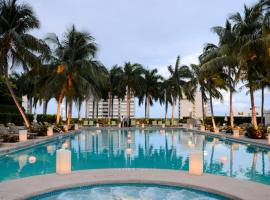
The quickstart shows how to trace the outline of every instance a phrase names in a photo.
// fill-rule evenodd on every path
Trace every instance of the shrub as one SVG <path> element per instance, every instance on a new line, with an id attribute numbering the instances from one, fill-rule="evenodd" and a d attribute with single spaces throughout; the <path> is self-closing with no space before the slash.
<path id="1" fill-rule="evenodd" d="M 246 136 L 250 138 L 257 139 L 266 139 L 267 135 L 268 135 L 267 130 L 267 128 L 263 127 L 259 127 L 257 130 L 252 127 L 254 126 L 251 126 L 247 128 L 246 131 Z"/>
<path id="2" fill-rule="evenodd" d="M 3 142 L 10 143 L 14 143 L 19 141 L 19 137 L 16 135 L 5 134 L 4 136 L 3 134 Z"/>

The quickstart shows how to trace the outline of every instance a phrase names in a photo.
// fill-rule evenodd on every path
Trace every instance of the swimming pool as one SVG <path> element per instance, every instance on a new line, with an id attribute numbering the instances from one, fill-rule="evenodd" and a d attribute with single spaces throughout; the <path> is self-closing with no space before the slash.
<path id="1" fill-rule="evenodd" d="M 122 185 L 116 184 L 118 185 L 105 185 L 91 186 L 87 186 L 71 189 L 60 190 L 56 191 L 30 198 L 27 200 L 64 200 L 68 199 L 93 200 L 139 200 L 165 200 L 163 199 L 170 200 L 199 200 L 228 200 L 228 198 L 218 195 L 188 188 L 157 185 L 137 184 L 126 184 Z"/>
<path id="2" fill-rule="evenodd" d="M 70 149 L 72 153 L 72 170 L 96 169 L 109 168 L 155 168 L 162 169 L 183 170 L 187 171 L 189 168 L 189 155 L 191 150 L 194 149 L 202 151 L 204 156 L 204 173 L 215 174 L 253 181 L 270 185 L 270 151 L 259 147 L 226 141 L 179 129 L 164 130 L 154 129 L 145 130 L 135 129 L 130 129 L 130 140 L 128 136 L 128 130 L 113 130 L 109 129 L 97 130 L 90 129 L 81 131 L 81 133 L 62 139 L 58 139 L 55 141 L 0 157 L 0 181 L 8 180 L 31 176 L 51 173 L 55 173 L 56 168 L 55 164 L 56 156 L 56 150 L 62 147 Z"/>

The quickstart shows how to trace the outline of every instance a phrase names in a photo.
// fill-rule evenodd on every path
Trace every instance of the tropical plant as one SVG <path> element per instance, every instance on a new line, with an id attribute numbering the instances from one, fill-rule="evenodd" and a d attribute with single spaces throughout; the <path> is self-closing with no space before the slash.
<path id="1" fill-rule="evenodd" d="M 26 127 L 29 128 L 30 124 L 25 114 L 23 109 L 17 99 L 10 82 L 9 81 L 9 69 L 13 69 L 16 67 L 22 66 L 24 71 L 26 71 L 32 68 L 36 68 L 42 64 L 40 60 L 41 56 L 49 53 L 49 49 L 47 45 L 41 40 L 34 37 L 29 32 L 35 29 L 39 28 L 39 22 L 32 9 L 29 5 L 25 4 L 19 4 L 17 0 L 2 0 L 0 3 L 0 11 L 1 15 L 0 20 L 0 57 L 1 73 L 4 77 L 9 91 L 16 105 L 24 120 Z"/>
<path id="2" fill-rule="evenodd" d="M 145 98 L 145 119 L 148 119 L 150 115 L 150 105 L 151 107 L 154 103 L 154 101 L 157 101 L 159 96 L 159 93 L 161 85 L 161 81 L 163 80 L 162 76 L 158 75 L 158 70 L 156 69 L 152 69 L 154 70 L 145 70 L 143 74 L 143 78 L 141 83 L 139 84 L 142 84 L 142 90 L 140 91 L 139 98 L 139 105 L 141 105 Z"/>
<path id="3" fill-rule="evenodd" d="M 131 97 L 132 95 L 136 96 L 137 95 L 142 91 L 142 87 L 140 83 L 142 82 L 142 75 L 144 71 L 143 66 L 137 63 L 135 63 L 133 64 L 129 62 L 127 62 L 124 64 L 123 71 L 124 71 L 123 78 L 123 82 L 126 88 L 127 100 L 127 118 L 130 119 L 130 105 Z"/>
<path id="4" fill-rule="evenodd" d="M 51 59 L 51 64 L 54 70 L 50 77 L 48 77 L 48 85 L 56 89 L 56 94 L 58 102 L 57 117 L 56 123 L 59 124 L 60 118 L 60 106 L 64 97 L 68 100 L 69 107 L 67 124 L 69 128 L 71 118 L 72 104 L 73 100 L 77 97 L 81 98 L 87 94 L 90 87 L 94 91 L 96 91 L 97 85 L 100 84 L 99 78 L 103 75 L 98 73 L 106 68 L 101 67 L 100 63 L 96 62 L 94 58 L 96 54 L 97 48 L 96 44 L 94 43 L 94 39 L 89 33 L 85 32 L 81 32 L 77 31 L 74 25 L 66 32 L 62 41 L 60 41 L 56 35 L 52 34 L 45 39 L 55 45 L 54 53 Z M 93 84 L 96 82 L 98 84 Z"/>
<path id="5" fill-rule="evenodd" d="M 172 125 L 174 122 L 174 115 L 177 98 L 179 98 L 179 101 L 184 98 L 184 96 L 189 100 L 194 101 L 194 98 L 196 90 L 196 86 L 197 85 L 193 84 L 193 80 L 192 73 L 188 66 L 180 66 L 180 56 L 178 56 L 176 60 L 176 63 L 173 69 L 172 65 L 168 67 L 168 70 L 170 74 L 170 78 L 168 80 L 168 84 L 169 84 L 171 88 L 170 89 L 173 99 L 172 110 L 172 115 L 171 119 L 172 121 Z M 181 111 L 179 109 L 179 115 Z"/>
<path id="6" fill-rule="evenodd" d="M 161 85 L 159 92 L 160 93 L 159 96 L 159 100 L 160 104 L 165 104 L 165 124 L 167 121 L 167 116 L 169 103 L 171 106 L 173 102 L 172 99 L 171 87 L 168 81 L 166 80 L 164 80 Z"/>

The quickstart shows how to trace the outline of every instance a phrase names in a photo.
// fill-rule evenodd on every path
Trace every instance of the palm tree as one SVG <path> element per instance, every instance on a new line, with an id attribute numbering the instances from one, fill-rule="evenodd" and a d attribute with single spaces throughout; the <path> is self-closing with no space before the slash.
<path id="1" fill-rule="evenodd" d="M 170 73 L 170 78 L 168 79 L 168 83 L 170 86 L 173 99 L 172 110 L 172 116 L 171 120 L 173 125 L 174 119 L 174 115 L 177 98 L 178 97 L 180 102 L 180 100 L 185 96 L 186 96 L 188 100 L 194 101 L 194 97 L 196 89 L 196 85 L 190 83 L 192 83 L 192 73 L 189 68 L 188 66 L 180 66 L 180 56 L 178 56 L 176 60 L 176 62 L 175 67 L 169 66 L 168 69 Z"/>
<path id="2" fill-rule="evenodd" d="M 223 97 L 220 91 L 218 90 L 221 89 L 226 90 L 226 82 L 227 78 L 226 74 L 221 71 L 217 68 L 213 67 L 209 68 L 204 66 L 205 63 L 211 62 L 211 60 L 216 58 L 218 54 L 219 50 L 217 46 L 213 44 L 208 43 L 205 47 L 202 54 L 199 56 L 199 60 L 202 66 L 201 76 L 205 91 L 208 94 L 210 102 L 211 115 L 213 128 L 214 130 L 216 129 L 216 125 L 214 115 L 213 102 L 213 98 L 218 99 L 223 99 Z"/>
<path id="3" fill-rule="evenodd" d="M 259 75 L 260 68 L 264 67 L 262 64 L 268 56 L 268 48 L 270 44 L 269 37 L 267 37 L 269 31 L 265 29 L 268 25 L 265 20 L 263 14 L 261 4 L 257 4 L 251 7 L 244 6 L 244 14 L 242 15 L 239 13 L 232 15 L 230 19 L 232 20 L 234 24 L 233 28 L 236 34 L 237 40 L 236 46 L 238 46 L 239 50 L 239 54 L 240 76 L 240 80 L 248 82 L 244 86 L 248 88 L 249 90 L 251 102 L 252 120 L 253 129 L 258 130 L 254 98 L 254 92 L 257 88 L 260 81 Z"/>
<path id="4" fill-rule="evenodd" d="M 29 5 L 25 4 L 18 4 L 16 0 L 2 0 L 0 3 L 0 11 L 1 15 L 0 20 L 0 52 L 1 74 L 3 74 L 9 91 L 18 109 L 24 120 L 26 127 L 29 128 L 30 124 L 20 104 L 17 99 L 10 82 L 9 81 L 9 69 L 20 66 L 23 66 L 23 70 L 28 70 L 28 69 L 37 67 L 41 65 L 40 58 L 41 54 L 47 54 L 49 51 L 49 49 L 42 40 L 38 39 L 33 36 L 29 34 L 29 32 L 39 27 L 39 22 L 32 9 Z"/>
<path id="5" fill-rule="evenodd" d="M 54 67 L 54 71 L 53 75 L 49 79 L 48 81 L 52 87 L 53 84 L 57 91 L 58 104 L 57 115 L 57 119 L 56 123 L 59 124 L 60 118 L 60 106 L 65 95 L 69 105 L 69 107 L 67 124 L 69 128 L 70 123 L 72 107 L 72 102 L 75 97 L 83 96 L 87 94 L 87 90 L 92 86 L 93 80 L 98 80 L 99 74 L 99 67 L 94 59 L 97 49 L 94 39 L 89 33 L 85 32 L 81 32 L 77 31 L 74 25 L 65 33 L 65 35 L 61 43 L 57 36 L 52 34 L 51 36 L 47 38 L 47 41 L 51 42 L 57 46 L 54 50 L 54 54 L 51 59 Z M 91 89 L 95 90 L 95 86 Z"/>
<path id="6" fill-rule="evenodd" d="M 160 92 L 159 96 L 159 100 L 160 104 L 165 104 L 165 124 L 167 121 L 167 116 L 169 103 L 171 106 L 173 102 L 172 99 L 171 87 L 168 81 L 166 80 L 164 80 L 161 85 L 160 88 L 159 92 Z"/>
<path id="7" fill-rule="evenodd" d="M 233 97 L 233 93 L 235 92 L 235 87 L 237 80 L 236 81 L 236 76 L 238 72 L 238 58 L 237 56 L 238 52 L 238 48 L 235 47 L 236 39 L 236 34 L 232 28 L 231 24 L 227 19 L 225 27 L 217 26 L 212 28 L 213 32 L 217 34 L 219 37 L 219 46 L 217 49 L 218 51 L 215 58 L 211 59 L 210 60 L 209 62 L 205 63 L 203 67 L 206 68 L 216 68 L 216 70 L 218 70 L 222 71 L 227 74 L 227 79 L 226 83 L 228 90 L 229 88 L 230 102 L 230 111 L 229 109 L 230 117 L 230 125 L 233 130 L 234 126 L 234 117 L 232 101 Z"/>
<path id="8" fill-rule="evenodd" d="M 122 80 L 124 75 L 123 69 L 119 66 L 118 65 L 114 65 L 109 72 L 109 115 L 112 120 L 114 117 L 113 113 L 114 99 L 116 97 L 119 99 L 124 99 L 125 95 L 125 85 L 124 85 Z"/>
<path id="9" fill-rule="evenodd" d="M 201 92 L 202 110 L 202 124 L 205 125 L 205 115 L 206 117 L 205 110 L 205 103 L 208 101 L 206 91 L 206 87 L 204 79 L 201 72 L 202 69 L 201 65 L 190 64 L 192 65 L 190 66 L 193 74 L 193 75 L 194 80 L 192 81 L 196 83 L 194 84 L 199 86 L 199 91 Z"/>
<path id="10" fill-rule="evenodd" d="M 124 64 L 123 72 L 124 71 L 123 79 L 123 83 L 125 84 L 127 92 L 127 118 L 130 119 L 130 103 L 131 95 L 135 95 L 135 96 L 140 93 L 141 90 L 142 92 L 142 87 L 140 83 L 142 82 L 142 75 L 144 71 L 143 66 L 137 63 L 135 63 L 133 64 L 129 62 L 128 62 Z"/>
<path id="11" fill-rule="evenodd" d="M 143 90 L 139 92 L 141 92 L 141 94 L 139 96 L 139 104 L 141 104 L 145 98 L 145 119 L 148 119 L 150 115 L 150 106 L 152 106 L 154 102 L 158 100 L 160 87 L 161 85 L 161 81 L 163 80 L 162 76 L 158 75 L 158 70 L 156 69 L 152 69 L 154 70 L 145 70 L 143 74 L 143 82 L 139 83 L 143 85 Z"/>

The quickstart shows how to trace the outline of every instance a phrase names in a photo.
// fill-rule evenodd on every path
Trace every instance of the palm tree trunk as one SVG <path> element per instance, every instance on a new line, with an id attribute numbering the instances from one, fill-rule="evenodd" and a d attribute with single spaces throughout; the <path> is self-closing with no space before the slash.
<path id="1" fill-rule="evenodd" d="M 69 118 L 68 117 L 68 106 L 67 97 L 65 100 L 65 119 Z"/>
<path id="2" fill-rule="evenodd" d="M 32 114 L 33 103 L 32 100 L 33 100 L 31 96 L 29 98 L 30 109 L 29 107 L 29 114 Z"/>
<path id="3" fill-rule="evenodd" d="M 176 101 L 176 97 L 173 97 L 173 101 L 172 110 L 172 116 L 171 121 L 173 126 L 174 120 L 174 116 Z"/>
<path id="4" fill-rule="evenodd" d="M 210 93 L 210 103 L 211 111 L 212 123 L 214 131 L 216 128 L 215 120 L 214 116 L 213 105 L 212 99 L 212 95 Z"/>
<path id="5" fill-rule="evenodd" d="M 201 96 L 202 100 L 201 98 L 202 102 L 202 125 L 205 125 L 205 110 L 204 103 L 203 94 L 201 91 Z"/>
<path id="6" fill-rule="evenodd" d="M 64 89 L 62 89 L 58 98 L 57 114 L 56 120 L 56 124 L 58 125 L 60 121 L 60 115 L 61 105 L 64 95 Z"/>
<path id="7" fill-rule="evenodd" d="M 166 100 L 165 105 L 165 124 L 167 120 L 168 106 L 168 102 Z"/>
<path id="8" fill-rule="evenodd" d="M 72 101 L 68 103 L 68 107 L 69 107 L 68 111 L 68 115 L 67 122 L 68 130 L 70 127 L 71 118 L 72 112 Z"/>
<path id="9" fill-rule="evenodd" d="M 127 97 L 127 124 L 128 128 L 130 124 L 129 125 L 130 119 L 130 100 L 131 96 L 130 98 L 131 94 L 129 93 L 131 93 L 130 89 L 128 86 Z"/>
<path id="10" fill-rule="evenodd" d="M 233 105 L 232 98 L 233 95 L 232 94 L 232 89 L 230 87 L 230 123 L 232 130 L 234 127 L 234 119 L 233 106 L 232 103 Z"/>
<path id="11" fill-rule="evenodd" d="M 97 99 L 96 104 L 96 119 L 98 120 L 99 115 L 98 110 L 99 112 L 99 101 Z"/>
<path id="12" fill-rule="evenodd" d="M 89 97 L 90 96 L 86 95 L 85 102 L 85 118 L 87 118 L 88 114 L 88 107 Z"/>
<path id="13" fill-rule="evenodd" d="M 43 105 L 43 114 L 46 115 L 47 113 L 48 100 L 44 100 Z"/>
<path id="14" fill-rule="evenodd" d="M 95 117 L 95 98 L 93 96 L 92 109 L 92 119 L 96 118 Z"/>
<path id="15" fill-rule="evenodd" d="M 259 129 L 258 128 L 256 114 L 254 99 L 254 92 L 252 87 L 250 85 L 250 93 L 251 103 L 252 119 L 252 124 L 255 130 Z"/>
<path id="16" fill-rule="evenodd" d="M 114 97 L 112 95 L 111 106 L 111 117 L 113 120 L 114 117 L 114 113 L 113 115 L 114 109 L 113 111 L 114 105 Z"/>
<path id="17" fill-rule="evenodd" d="M 22 116 L 26 127 L 29 128 L 30 126 L 29 120 L 28 119 L 23 109 L 19 103 L 14 92 L 8 79 L 8 73 L 5 73 L 4 77 L 5 79 L 6 84 L 13 100 L 19 111 Z"/>
<path id="18" fill-rule="evenodd" d="M 145 120 L 147 117 L 147 96 L 145 99 L 145 105 L 144 103 L 145 107 Z"/>
<path id="19" fill-rule="evenodd" d="M 80 116 L 81 108 L 81 102 L 79 102 L 78 109 L 78 122 L 80 120 Z"/>
<path id="20" fill-rule="evenodd" d="M 147 119 L 149 119 L 150 115 L 150 97 L 148 94 L 147 99 L 147 108 L 146 106 L 147 110 Z"/>
<path id="21" fill-rule="evenodd" d="M 260 92 L 262 92 L 261 107 L 261 125 L 264 126 L 265 125 L 264 120 L 264 86 L 262 86 L 262 91 Z"/>

